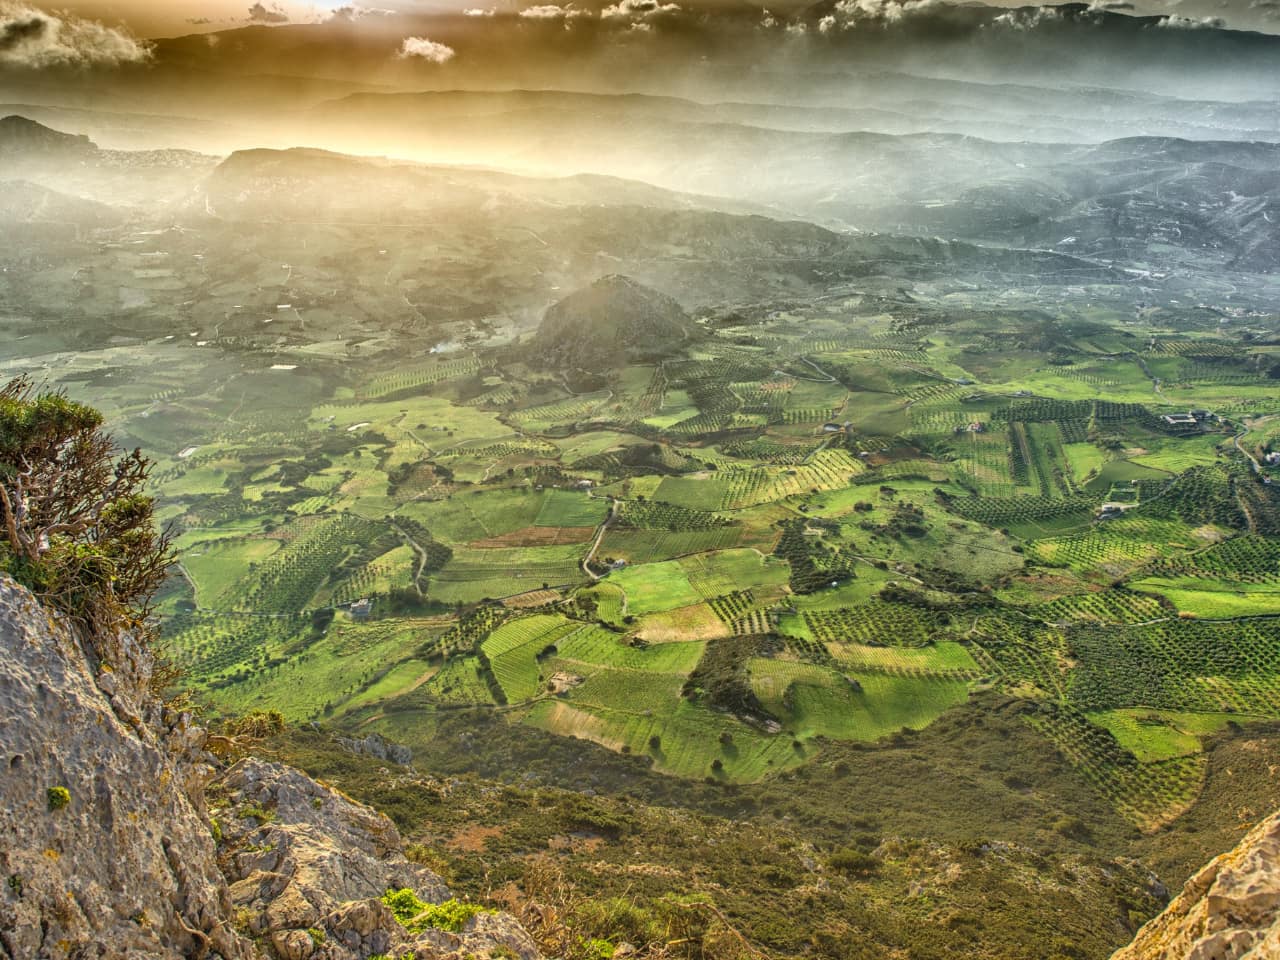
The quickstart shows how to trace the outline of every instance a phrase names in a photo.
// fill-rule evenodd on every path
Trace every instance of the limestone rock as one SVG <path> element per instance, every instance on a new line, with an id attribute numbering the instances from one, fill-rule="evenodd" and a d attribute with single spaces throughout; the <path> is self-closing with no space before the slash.
<path id="1" fill-rule="evenodd" d="M 338 737 L 336 742 L 350 753 L 388 761 L 403 766 L 412 762 L 412 751 L 407 746 L 391 743 L 375 732 L 362 739 Z"/>
<path id="2" fill-rule="evenodd" d="M 262 908 L 290 926 L 309 927 L 345 902 L 379 897 L 389 888 L 411 887 L 425 900 L 447 900 L 449 892 L 437 875 L 408 861 L 403 855 L 401 837 L 390 819 L 320 784 L 294 768 L 250 758 L 240 761 L 211 785 L 210 792 L 224 839 L 223 865 L 233 885 L 233 896 L 238 904 Z M 216 804 L 225 798 L 227 805 L 219 810 Z M 274 877 L 288 878 L 281 885 Z"/>
<path id="3" fill-rule="evenodd" d="M 362 960 L 377 955 L 435 960 L 498 956 L 537 960 L 538 952 L 526 932 L 509 916 L 488 912 L 475 917 L 458 933 L 432 929 L 410 934 L 379 899 L 388 888 L 411 887 L 424 902 L 443 902 L 451 895 L 439 877 L 405 859 L 399 834 L 391 820 L 286 766 L 246 758 L 211 781 L 215 759 L 205 751 L 206 735 L 188 715 L 166 710 L 147 690 L 152 660 L 144 644 L 127 637 L 81 637 L 42 607 L 26 590 L 0 576 L 0 960 Z"/>
<path id="4" fill-rule="evenodd" d="M 1280 812 L 1255 827 L 1234 850 L 1215 859 L 1193 876 L 1164 912 L 1144 926 L 1131 944 L 1114 954 L 1112 960 L 1273 960 L 1280 957 Z"/>
<path id="5" fill-rule="evenodd" d="M 405 930 L 379 898 L 389 889 L 411 888 L 424 902 L 439 903 L 451 898 L 450 890 L 436 874 L 405 859 L 399 833 L 390 819 L 289 767 L 250 758 L 236 764 L 210 786 L 211 807 L 223 834 L 221 858 L 237 908 L 247 912 L 249 928 L 256 933 L 269 932 L 275 952 L 288 960 L 357 960 L 377 954 L 431 958 L 460 954 L 517 956 L 523 960 L 535 960 L 539 953 L 526 932 L 509 915 L 480 913 L 459 933 L 436 929 L 412 934 Z"/>
<path id="6" fill-rule="evenodd" d="M 12 958 L 117 958 L 218 956 L 246 960 L 255 953 L 226 922 L 231 908 L 226 884 L 216 867 L 212 837 L 184 787 L 192 781 L 183 762 L 167 748 L 157 705 L 144 693 L 144 653 L 124 638 L 107 650 L 85 643 L 13 582 L 0 576 L 0 956 Z M 179 754 L 193 746 L 181 740 Z"/>

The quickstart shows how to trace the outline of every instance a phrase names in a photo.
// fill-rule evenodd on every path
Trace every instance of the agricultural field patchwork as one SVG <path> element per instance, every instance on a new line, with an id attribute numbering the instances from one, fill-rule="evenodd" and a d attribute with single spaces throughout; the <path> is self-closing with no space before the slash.
<path id="1" fill-rule="evenodd" d="M 1135 826 L 1151 830 L 1186 811 L 1202 787 L 1204 742 L 1225 730 L 1280 718 L 1280 476 L 1264 462 L 1280 448 L 1280 431 L 1262 394 L 1272 356 L 1215 329 L 1211 335 L 1161 316 L 1121 337 L 1101 322 L 1000 315 L 1020 348 L 993 346 L 987 326 L 936 306 L 925 295 L 912 307 L 854 300 L 711 322 L 665 359 L 639 358 L 588 384 L 501 344 L 369 355 L 361 365 L 304 354 L 290 371 L 230 370 L 174 376 L 160 401 L 125 388 L 104 404 L 158 460 L 152 481 L 160 515 L 174 525 L 179 562 L 160 602 L 169 649 L 215 712 L 272 707 L 298 722 L 321 719 L 425 743 L 454 711 L 480 710 L 510 726 L 593 743 L 674 777 L 741 783 L 774 778 L 812 763 L 836 742 L 874 742 L 926 729 L 982 692 L 1013 698 L 1022 722 Z M 160 346 L 169 364 L 187 363 L 184 353 Z"/>

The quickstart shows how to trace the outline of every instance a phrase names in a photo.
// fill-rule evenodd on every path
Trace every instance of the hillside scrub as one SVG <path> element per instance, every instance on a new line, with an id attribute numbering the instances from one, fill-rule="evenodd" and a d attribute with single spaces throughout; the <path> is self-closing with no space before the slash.
<path id="1" fill-rule="evenodd" d="M 152 499 L 143 493 L 152 463 L 137 450 L 121 455 L 103 427 L 103 416 L 97 410 L 69 399 L 64 393 L 37 389 L 28 378 L 17 378 L 0 389 L 0 516 L 5 534 L 0 539 L 0 568 L 27 586 L 52 605 L 97 630 L 140 629 L 146 631 L 153 598 L 172 560 L 168 537 L 155 528 Z"/>

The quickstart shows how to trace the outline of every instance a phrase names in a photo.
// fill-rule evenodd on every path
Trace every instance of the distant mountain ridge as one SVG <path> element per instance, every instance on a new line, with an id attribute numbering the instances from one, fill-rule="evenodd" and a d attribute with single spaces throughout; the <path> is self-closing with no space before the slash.
<path id="1" fill-rule="evenodd" d="M 92 154 L 99 149 L 87 136 L 59 132 L 20 115 L 11 115 L 0 119 L 0 157 L 14 157 L 47 155 Z"/>

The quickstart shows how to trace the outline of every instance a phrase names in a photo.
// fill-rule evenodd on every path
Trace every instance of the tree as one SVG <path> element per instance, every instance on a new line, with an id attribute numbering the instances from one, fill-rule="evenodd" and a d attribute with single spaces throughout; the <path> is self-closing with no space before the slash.
<path id="1" fill-rule="evenodd" d="M 143 493 L 152 464 L 137 450 L 121 455 L 103 427 L 103 414 L 56 391 L 38 391 L 25 376 L 0 387 L 0 517 L 4 532 L 0 548 L 0 566 L 64 611 L 96 627 L 146 629 L 153 599 L 173 560 L 168 536 L 155 528 L 152 499 Z"/>

